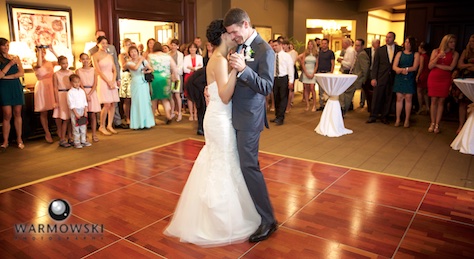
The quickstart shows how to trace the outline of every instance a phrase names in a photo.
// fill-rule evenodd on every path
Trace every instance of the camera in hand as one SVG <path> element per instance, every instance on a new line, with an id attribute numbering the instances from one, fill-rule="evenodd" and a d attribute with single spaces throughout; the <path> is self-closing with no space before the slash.
<path id="1" fill-rule="evenodd" d="M 46 49 L 50 47 L 47 45 L 40 45 L 36 47 L 39 49 Z"/>

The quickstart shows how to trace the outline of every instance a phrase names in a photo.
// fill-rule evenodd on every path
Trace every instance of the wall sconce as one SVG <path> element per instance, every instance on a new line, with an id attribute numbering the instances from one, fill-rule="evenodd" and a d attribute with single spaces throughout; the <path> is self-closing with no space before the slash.
<path id="1" fill-rule="evenodd" d="M 341 34 L 341 27 L 336 21 L 332 20 L 331 21 L 325 22 L 325 24 L 323 26 L 322 32 L 324 35 L 328 35 Z"/>

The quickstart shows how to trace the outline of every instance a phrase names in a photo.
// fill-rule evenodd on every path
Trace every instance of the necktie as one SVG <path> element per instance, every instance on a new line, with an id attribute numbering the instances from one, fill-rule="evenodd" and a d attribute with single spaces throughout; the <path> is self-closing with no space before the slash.
<path id="1" fill-rule="evenodd" d="M 276 58 L 275 69 L 275 73 L 278 78 L 280 74 L 279 67 L 279 56 L 277 52 L 276 54 Z"/>
<path id="2" fill-rule="evenodd" d="M 394 53 L 393 52 L 392 46 L 387 46 L 388 50 L 389 58 L 390 63 L 392 63 Z"/>

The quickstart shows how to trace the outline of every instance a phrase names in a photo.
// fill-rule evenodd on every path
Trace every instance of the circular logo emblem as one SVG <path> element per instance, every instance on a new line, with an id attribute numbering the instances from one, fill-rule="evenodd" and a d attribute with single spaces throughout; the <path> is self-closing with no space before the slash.
<path id="1" fill-rule="evenodd" d="M 49 206 L 48 210 L 50 217 L 54 219 L 54 220 L 61 221 L 66 219 L 70 214 L 70 205 L 64 200 L 60 199 L 56 199 L 51 202 Z"/>

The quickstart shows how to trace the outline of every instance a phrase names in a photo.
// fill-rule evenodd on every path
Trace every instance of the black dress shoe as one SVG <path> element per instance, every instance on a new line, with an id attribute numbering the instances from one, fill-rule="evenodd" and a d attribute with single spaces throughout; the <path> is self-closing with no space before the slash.
<path id="1" fill-rule="evenodd" d="M 283 120 L 275 120 L 275 124 L 278 126 L 283 125 Z"/>
<path id="2" fill-rule="evenodd" d="M 324 107 L 319 107 L 319 109 L 318 107 L 316 111 L 320 111 L 324 110 Z"/>
<path id="3" fill-rule="evenodd" d="M 197 135 L 202 135 L 203 136 L 204 135 L 204 131 L 199 129 L 198 131 L 197 129 Z"/>
<path id="4" fill-rule="evenodd" d="M 365 122 L 368 123 L 375 123 L 376 121 L 376 119 L 372 117 L 371 117 Z"/>
<path id="5" fill-rule="evenodd" d="M 256 232 L 250 236 L 249 241 L 253 243 L 265 240 L 274 232 L 277 230 L 277 223 L 275 222 L 271 224 L 268 224 L 260 225 Z"/>
<path id="6" fill-rule="evenodd" d="M 276 117 L 275 119 L 270 120 L 271 123 L 272 121 L 272 123 L 277 121 Z"/>

